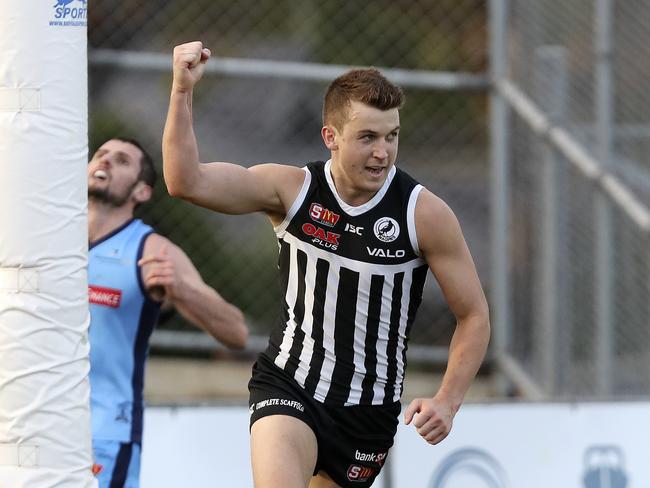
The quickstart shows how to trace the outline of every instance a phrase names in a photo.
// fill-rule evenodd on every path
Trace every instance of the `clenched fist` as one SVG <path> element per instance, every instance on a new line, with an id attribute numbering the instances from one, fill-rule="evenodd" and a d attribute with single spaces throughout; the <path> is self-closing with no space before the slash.
<path id="1" fill-rule="evenodd" d="M 195 41 L 183 44 L 175 47 L 173 53 L 173 90 L 183 92 L 191 91 L 196 83 L 201 79 L 207 62 L 211 55 L 210 50 L 204 47 L 202 41 Z"/>

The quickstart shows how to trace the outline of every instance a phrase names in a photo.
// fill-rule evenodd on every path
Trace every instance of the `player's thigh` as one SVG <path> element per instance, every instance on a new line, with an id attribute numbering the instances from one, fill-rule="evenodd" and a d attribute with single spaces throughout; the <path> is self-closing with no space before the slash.
<path id="1" fill-rule="evenodd" d="M 313 477 L 309 485 L 309 488 L 342 488 L 338 484 L 331 479 L 324 471 L 319 471 L 318 474 Z"/>
<path id="2" fill-rule="evenodd" d="M 310 427 L 303 421 L 289 415 L 271 415 L 256 419 L 251 428 L 251 458 L 255 488 L 306 488 L 311 480 L 315 467 L 318 451 L 316 436 Z"/>

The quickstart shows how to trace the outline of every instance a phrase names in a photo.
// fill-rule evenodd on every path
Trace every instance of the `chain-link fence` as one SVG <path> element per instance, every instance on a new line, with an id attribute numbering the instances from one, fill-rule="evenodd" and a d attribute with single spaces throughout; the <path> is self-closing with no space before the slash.
<path id="1" fill-rule="evenodd" d="M 247 165 L 274 160 L 299 165 L 328 156 L 319 136 L 322 95 L 328 80 L 344 66 L 371 65 L 386 68 L 406 89 L 398 164 L 451 204 L 459 217 L 495 314 L 495 358 L 520 385 L 543 396 L 585 396 L 647 393 L 650 383 L 645 372 L 650 363 L 650 254 L 648 206 L 650 202 L 650 97 L 647 90 L 650 5 L 643 1 L 580 0 L 574 2 L 519 0 L 378 0 L 371 2 L 335 0 L 281 0 L 126 2 L 94 1 L 89 7 L 91 145 L 117 133 L 139 137 L 160 161 L 160 141 L 169 92 L 171 51 L 175 44 L 200 38 L 217 56 L 195 94 L 195 125 L 203 160 L 229 160 Z M 154 201 L 142 216 L 186 250 L 209 283 L 245 311 L 256 335 L 265 336 L 278 311 L 279 295 L 276 276 L 277 246 L 270 226 L 261 215 L 224 217 L 169 198 L 160 184 Z M 412 334 L 415 344 L 446 344 L 455 324 L 432 279 Z M 489 115 L 485 79 L 489 42 L 494 87 Z M 493 240 L 488 248 L 488 178 L 492 177 Z M 187 327 L 177 317 L 164 326 L 176 329 Z M 492 171 L 488 165 L 488 126 L 492 143 Z"/>
<path id="2" fill-rule="evenodd" d="M 94 0 L 89 7 L 91 145 L 118 133 L 135 136 L 150 148 L 160 163 L 160 142 L 168 101 L 172 49 L 175 44 L 198 39 L 210 47 L 216 59 L 210 61 L 216 72 L 207 74 L 195 91 L 194 119 L 203 161 L 219 160 L 250 164 L 279 161 L 297 165 L 329 157 L 320 139 L 322 97 L 329 77 L 307 75 L 332 65 L 371 65 L 394 69 L 403 74 L 407 103 L 401 114 L 400 152 L 397 163 L 455 208 L 486 286 L 488 276 L 487 222 L 488 178 L 486 115 L 486 3 L 478 0 L 319 0 L 206 0 L 151 2 Z M 279 291 L 277 287 L 277 244 L 270 224 L 260 215 L 229 217 L 209 212 L 172 199 L 159 184 L 154 202 L 142 211 L 145 219 L 186 250 L 208 282 L 246 312 L 254 333 L 265 337 L 279 310 Z M 446 345 L 455 323 L 432 279 L 417 322 L 413 328 L 413 343 Z M 435 79 L 426 87 L 415 78 L 433 74 Z M 177 317 L 162 327 L 185 328 Z"/>
<path id="3" fill-rule="evenodd" d="M 508 239 L 509 265 L 509 325 L 502 337 L 503 355 L 512 357 L 541 396 L 577 396 L 646 395 L 650 392 L 650 340 L 650 151 L 650 95 L 646 89 L 650 78 L 649 37 L 650 3 L 639 1 L 580 0 L 575 2 L 519 0 L 504 8 L 508 53 L 503 72 L 497 75 L 497 90 L 512 110 L 508 138 L 510 198 Z"/>

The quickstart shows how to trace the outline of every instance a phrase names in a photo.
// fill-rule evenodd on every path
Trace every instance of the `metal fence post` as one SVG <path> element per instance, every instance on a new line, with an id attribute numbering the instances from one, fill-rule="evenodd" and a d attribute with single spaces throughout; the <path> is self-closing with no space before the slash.
<path id="1" fill-rule="evenodd" d="M 561 320 L 560 308 L 562 299 L 561 284 L 559 277 L 562 247 L 560 241 L 563 237 L 560 218 L 559 201 L 562 194 L 561 180 L 559 176 L 560 162 L 556 151 L 546 139 L 541 144 L 541 176 L 539 184 L 542 196 L 538 240 L 540 247 L 538 255 L 538 283 L 539 311 L 534 315 L 536 336 L 535 341 L 538 346 L 538 361 L 542 383 L 548 395 L 557 395 L 559 374 L 562 369 L 558 360 L 561 356 L 560 324 Z M 535 51 L 537 73 L 535 86 L 538 102 L 554 125 L 562 125 L 567 95 L 567 62 L 566 49 L 561 46 L 542 46 Z"/>
<path id="2" fill-rule="evenodd" d="M 597 192 L 595 205 L 596 231 L 596 288 L 595 292 L 596 302 L 596 326 L 595 377 L 596 392 L 599 396 L 612 394 L 613 357 L 614 353 L 612 312 L 613 296 L 612 283 L 614 279 L 612 265 L 612 246 L 613 234 L 612 213 L 608 199 L 601 192 Z M 609 170 L 612 161 L 613 107 L 613 91 L 611 57 L 612 45 L 611 27 L 612 9 L 611 0 L 597 0 L 595 17 L 596 89 L 595 109 L 596 115 L 596 141 L 597 158 L 605 171 Z"/>
<path id="3" fill-rule="evenodd" d="M 489 6 L 490 64 L 490 74 L 493 87 L 490 96 L 490 148 L 491 170 L 491 253 L 492 259 L 490 297 L 491 301 L 493 332 L 493 353 L 497 359 L 506 353 L 509 342 L 510 314 L 509 266 L 508 251 L 510 242 L 509 233 L 509 205 L 510 201 L 508 157 L 509 113 L 507 105 L 503 98 L 494 87 L 499 80 L 507 76 L 507 0 L 490 0 Z M 500 385 L 504 390 L 506 385 Z"/>

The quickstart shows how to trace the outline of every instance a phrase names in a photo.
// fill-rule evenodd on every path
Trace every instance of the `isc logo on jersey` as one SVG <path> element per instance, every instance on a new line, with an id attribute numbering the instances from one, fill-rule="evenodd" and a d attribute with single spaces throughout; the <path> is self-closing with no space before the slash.
<path id="1" fill-rule="evenodd" d="M 324 207 L 318 203 L 312 203 L 310 206 L 309 213 L 310 217 L 315 221 L 320 223 L 328 227 L 334 227 L 338 221 L 340 217 L 339 215 Z"/>

